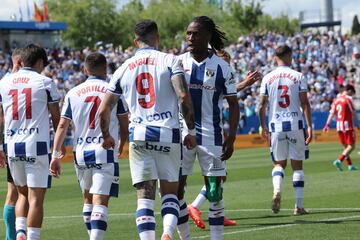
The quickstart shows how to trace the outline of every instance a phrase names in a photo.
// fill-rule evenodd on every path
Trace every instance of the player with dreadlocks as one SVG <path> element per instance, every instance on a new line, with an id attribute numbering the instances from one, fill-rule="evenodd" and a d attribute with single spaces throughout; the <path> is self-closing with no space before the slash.
<path id="1" fill-rule="evenodd" d="M 237 127 L 239 119 L 239 108 L 236 95 L 237 89 L 231 68 L 228 62 L 216 55 L 216 52 L 222 52 L 224 47 L 225 33 L 221 31 L 211 18 L 204 16 L 194 18 L 187 28 L 186 33 L 186 40 L 188 48 L 188 52 L 180 56 L 184 67 L 185 75 L 188 84 L 194 107 L 197 142 L 198 146 L 191 150 L 183 149 L 182 173 L 180 178 L 178 195 L 180 206 L 180 213 L 178 223 L 178 230 L 180 239 L 190 239 L 190 235 L 188 221 L 188 211 L 184 196 L 184 190 L 186 183 L 187 176 L 192 174 L 194 162 L 197 156 L 199 161 L 204 178 L 205 186 L 204 194 L 209 201 L 209 219 L 211 239 L 222 239 L 223 228 L 224 224 L 224 201 L 222 195 L 222 187 L 223 179 L 226 175 L 226 167 L 225 160 L 229 159 L 233 152 L 233 145 L 235 140 Z M 222 115 L 223 99 L 226 99 L 229 105 L 229 119 L 230 129 L 228 137 L 224 139 L 223 134 Z M 183 137 L 188 133 L 186 123 L 183 122 Z"/>

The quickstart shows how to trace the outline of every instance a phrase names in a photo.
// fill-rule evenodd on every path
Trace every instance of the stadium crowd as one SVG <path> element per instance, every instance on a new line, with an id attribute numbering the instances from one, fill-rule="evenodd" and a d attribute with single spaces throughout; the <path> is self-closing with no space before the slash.
<path id="1" fill-rule="evenodd" d="M 276 47 L 281 44 L 287 44 L 293 48 L 293 68 L 303 73 L 307 80 L 309 88 L 309 98 L 312 110 L 325 112 L 329 111 L 331 103 L 339 91 L 339 86 L 350 83 L 360 90 L 360 36 L 351 37 L 330 31 L 323 34 L 309 32 L 305 33 L 298 33 L 292 36 L 269 32 L 263 34 L 255 32 L 249 35 L 240 36 L 237 43 L 230 44 L 226 49 L 231 54 L 231 64 L 235 73 L 235 78 L 239 82 L 244 79 L 248 71 L 258 70 L 264 75 L 271 71 L 274 67 L 273 55 Z M 48 49 L 50 63 L 45 70 L 45 75 L 54 79 L 60 93 L 64 96 L 72 88 L 85 80 L 85 76 L 81 70 L 86 56 L 92 51 L 87 47 L 81 51 L 66 48 L 60 49 Z M 134 55 L 135 51 L 133 47 L 124 48 L 98 42 L 96 48 L 107 57 L 109 78 L 116 69 L 127 59 Z M 257 114 L 259 99 L 259 90 L 260 82 L 247 89 L 243 90 L 238 93 L 239 104 L 242 117 L 249 117 Z M 0 52 L 0 79 L 11 69 L 11 54 Z M 183 43 L 179 48 L 170 49 L 169 53 L 180 54 L 186 49 Z"/>

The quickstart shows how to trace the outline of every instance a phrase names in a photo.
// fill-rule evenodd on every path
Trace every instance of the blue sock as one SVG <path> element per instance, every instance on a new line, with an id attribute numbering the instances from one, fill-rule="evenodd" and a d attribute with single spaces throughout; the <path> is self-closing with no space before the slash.
<path id="1" fill-rule="evenodd" d="M 11 205 L 4 205 L 4 207 L 3 216 L 6 227 L 6 240 L 14 240 L 16 239 L 15 220 L 15 206 Z"/>

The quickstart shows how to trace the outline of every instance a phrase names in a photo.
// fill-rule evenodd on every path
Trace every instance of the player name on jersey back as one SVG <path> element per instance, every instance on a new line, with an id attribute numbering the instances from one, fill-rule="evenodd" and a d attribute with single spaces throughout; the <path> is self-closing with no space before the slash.
<path id="1" fill-rule="evenodd" d="M 171 83 L 171 76 L 178 74 L 183 74 L 183 68 L 181 63 L 174 55 L 161 52 L 150 48 L 140 49 L 136 52 L 135 56 L 129 59 L 115 72 L 109 85 L 108 90 L 114 94 L 123 95 L 129 108 L 131 114 L 129 128 L 129 141 L 147 141 L 180 143 L 179 114 L 178 99 Z"/>
<path id="2" fill-rule="evenodd" d="M 50 151 L 50 130 L 48 104 L 57 103 L 60 98 L 56 86 L 52 80 L 28 68 L 23 68 L 16 73 L 8 75 L 1 80 L 0 90 L 1 100 L 3 106 L 5 122 L 5 149 L 9 157 L 33 157 L 48 154 Z"/>
<path id="3" fill-rule="evenodd" d="M 302 129 L 304 128 L 303 117 L 301 106 L 300 98 L 299 94 L 302 92 L 307 92 L 307 84 L 306 80 L 302 74 L 288 67 L 283 66 L 282 65 L 263 77 L 260 89 L 260 94 L 264 96 L 268 96 L 269 102 L 269 132 L 283 132 Z"/>
<path id="4" fill-rule="evenodd" d="M 64 105 L 62 111 L 62 117 L 72 120 L 74 127 L 73 131 L 74 135 L 73 148 L 76 165 L 87 165 L 96 164 L 117 162 L 117 154 L 119 134 L 118 129 L 118 122 L 117 115 L 127 114 L 126 106 L 123 105 L 121 97 L 116 106 L 112 111 L 110 115 L 110 124 L 109 129 L 111 136 L 113 136 L 116 144 L 114 149 L 107 150 L 102 147 L 103 139 L 99 123 L 98 109 L 105 95 L 108 83 L 104 80 L 93 77 L 89 77 L 85 82 L 70 90 L 65 97 Z"/>

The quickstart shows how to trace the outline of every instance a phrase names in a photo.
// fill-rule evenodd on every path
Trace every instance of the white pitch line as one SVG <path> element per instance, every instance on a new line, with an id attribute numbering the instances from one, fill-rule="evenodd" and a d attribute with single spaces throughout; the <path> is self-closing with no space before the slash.
<path id="1" fill-rule="evenodd" d="M 344 212 L 356 211 L 360 211 L 360 208 L 309 208 L 306 210 L 313 211 L 339 211 L 346 213 Z M 227 212 L 267 212 L 271 213 L 271 209 L 228 209 L 224 211 Z M 54 219 L 73 218 L 80 218 L 83 216 L 81 215 L 59 215 L 57 216 L 46 216 L 43 218 L 48 219 Z M 134 216 L 136 212 L 131 212 L 133 213 L 112 213 L 108 215 L 110 216 Z M 293 209 L 281 209 L 281 211 L 293 211 Z M 155 214 L 160 214 L 160 212 L 155 212 Z M 209 211 L 203 211 L 202 212 L 206 213 Z M 0 221 L 4 220 L 0 217 Z"/>
<path id="2" fill-rule="evenodd" d="M 278 225 L 266 227 L 255 228 L 249 229 L 223 233 L 223 235 L 231 235 L 235 234 L 252 232 L 265 230 L 269 230 L 273 229 L 282 228 L 291 227 L 299 225 L 305 224 L 307 223 L 294 223 L 292 224 L 288 224 Z M 343 217 L 326 219 L 318 220 L 314 221 L 319 223 L 324 222 L 328 222 L 335 221 L 352 219 L 356 218 L 360 218 L 360 215 L 355 215 L 353 216 Z M 208 238 L 211 236 L 209 235 L 204 235 L 202 236 L 192 237 L 192 239 L 201 239 Z"/>

